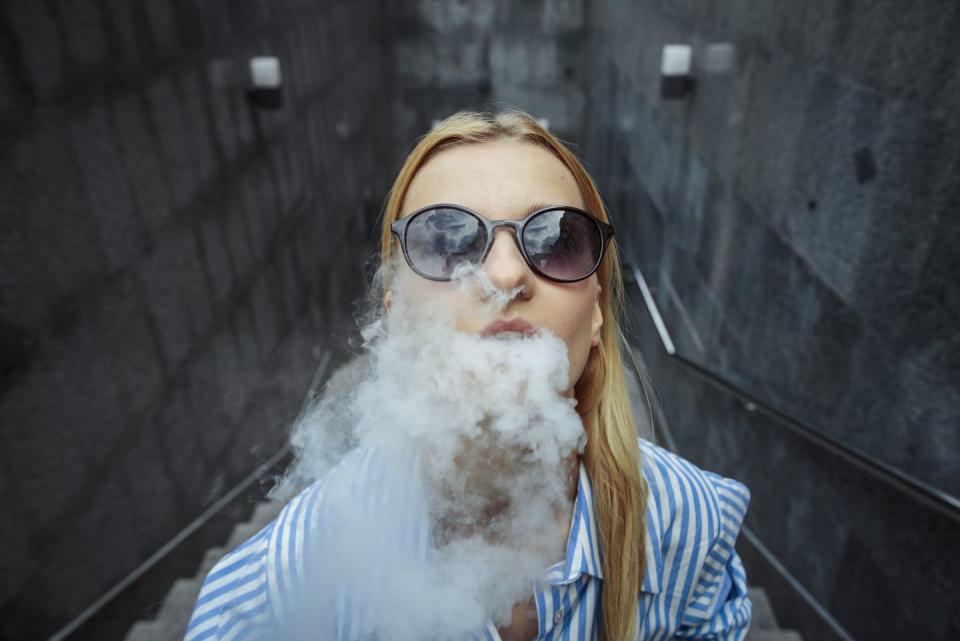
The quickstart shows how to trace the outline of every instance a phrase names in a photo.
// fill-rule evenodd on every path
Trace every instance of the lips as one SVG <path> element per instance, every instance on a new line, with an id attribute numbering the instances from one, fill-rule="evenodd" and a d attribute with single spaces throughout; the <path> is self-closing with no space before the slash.
<path id="1" fill-rule="evenodd" d="M 537 332 L 536 328 L 528 322 L 522 319 L 517 318 L 508 320 L 499 320 L 492 323 L 483 329 L 480 334 L 483 337 L 488 337 L 505 332 L 514 332 L 522 334 L 524 336 L 534 336 Z"/>

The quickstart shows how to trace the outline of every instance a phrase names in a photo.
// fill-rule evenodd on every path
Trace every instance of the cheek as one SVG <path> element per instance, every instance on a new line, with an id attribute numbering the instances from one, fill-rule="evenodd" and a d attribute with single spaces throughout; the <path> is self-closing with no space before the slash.
<path id="1" fill-rule="evenodd" d="M 578 378 L 584 366 L 591 350 L 591 334 L 589 324 L 584 327 L 578 327 L 577 331 L 570 341 L 568 341 L 568 353 L 572 370 L 577 370 L 573 372 Z"/>
<path id="2" fill-rule="evenodd" d="M 585 286 L 575 289 L 567 289 L 553 299 L 549 317 L 557 319 L 558 327 L 569 344 L 586 343 L 587 349 L 589 347 L 592 325 L 596 287 L 588 281 Z"/>
<path id="3" fill-rule="evenodd" d="M 572 347 L 580 348 L 585 347 L 589 348 L 591 334 L 592 306 L 579 307 L 575 310 L 568 310 L 569 316 L 569 321 L 565 330 L 568 344 Z"/>
<path id="4" fill-rule="evenodd" d="M 558 319 L 555 331 L 562 337 L 567 344 L 571 379 L 571 384 L 575 383 L 582 372 L 591 351 L 592 325 L 594 306 L 594 297 L 593 288 L 566 300 L 556 306 L 552 317 Z"/>

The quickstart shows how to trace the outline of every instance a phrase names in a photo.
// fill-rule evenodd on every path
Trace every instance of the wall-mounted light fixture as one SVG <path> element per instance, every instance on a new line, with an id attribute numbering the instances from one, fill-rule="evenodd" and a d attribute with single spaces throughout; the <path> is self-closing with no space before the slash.
<path id="1" fill-rule="evenodd" d="M 283 106 L 282 83 L 282 74 L 280 60 L 274 56 L 257 56 L 250 59 L 249 64 L 250 83 L 248 93 L 252 102 L 259 107 L 265 109 L 278 109 Z"/>
<path id="2" fill-rule="evenodd" d="M 703 51 L 703 63 L 699 65 L 706 73 L 718 75 L 734 73 L 736 64 L 736 48 L 732 43 L 720 42 L 708 44 Z"/>
<path id="3" fill-rule="evenodd" d="M 664 46 L 662 55 L 661 68 L 661 97 L 665 99 L 682 99 L 693 92 L 694 86 L 694 79 L 692 75 L 692 48 L 688 45 L 673 44 Z"/>

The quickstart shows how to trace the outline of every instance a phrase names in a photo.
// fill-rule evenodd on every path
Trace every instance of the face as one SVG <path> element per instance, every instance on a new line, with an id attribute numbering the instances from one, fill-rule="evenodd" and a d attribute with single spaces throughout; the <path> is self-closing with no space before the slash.
<path id="1" fill-rule="evenodd" d="M 401 208 L 401 218 L 429 204 L 455 203 L 466 207 L 489 219 L 522 219 L 530 208 L 536 206 L 568 205 L 586 209 L 581 194 L 573 176 L 560 160 L 547 150 L 530 143 L 514 141 L 495 141 L 456 146 L 438 153 L 420 168 L 411 183 Z M 494 318 L 485 313 L 482 301 L 472 298 L 454 283 L 432 281 L 418 277 L 403 261 L 401 276 L 414 295 L 435 300 L 456 310 L 457 330 L 469 333 L 479 333 L 493 320 L 522 319 L 537 327 L 548 330 L 565 342 L 569 360 L 568 397 L 573 397 L 573 388 L 583 372 L 592 347 L 599 343 L 603 319 L 599 301 L 600 287 L 596 273 L 584 280 L 573 283 L 558 283 L 539 276 L 527 265 L 514 240 L 512 228 L 500 227 L 495 230 L 492 244 L 483 266 L 492 284 L 507 292 L 522 286 L 524 290 Z M 389 309 L 392 293 L 388 291 L 384 303 Z"/>

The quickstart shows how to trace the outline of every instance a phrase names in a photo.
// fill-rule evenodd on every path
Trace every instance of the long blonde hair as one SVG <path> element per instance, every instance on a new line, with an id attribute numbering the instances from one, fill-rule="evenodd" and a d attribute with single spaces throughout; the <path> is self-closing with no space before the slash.
<path id="1" fill-rule="evenodd" d="M 644 569 L 645 515 L 647 488 L 640 466 L 636 426 L 624 376 L 622 352 L 626 345 L 618 323 L 624 308 L 621 268 L 615 242 L 611 242 L 597 274 L 601 287 L 600 302 L 604 320 L 599 345 L 592 349 L 580 379 L 575 386 L 577 407 L 588 436 L 583 462 L 592 481 L 603 563 L 602 616 L 604 637 L 609 641 L 632 639 L 635 633 L 638 600 Z M 504 139 L 534 143 L 554 153 L 572 173 L 578 185 L 588 212 L 603 221 L 609 220 L 597 187 L 580 162 L 563 143 L 524 112 L 511 110 L 496 114 L 461 111 L 445 119 L 419 140 L 405 161 L 390 191 L 383 213 L 380 257 L 381 265 L 389 264 L 394 246 L 390 224 L 400 217 L 402 204 L 414 175 L 430 157 L 451 146 Z"/>

